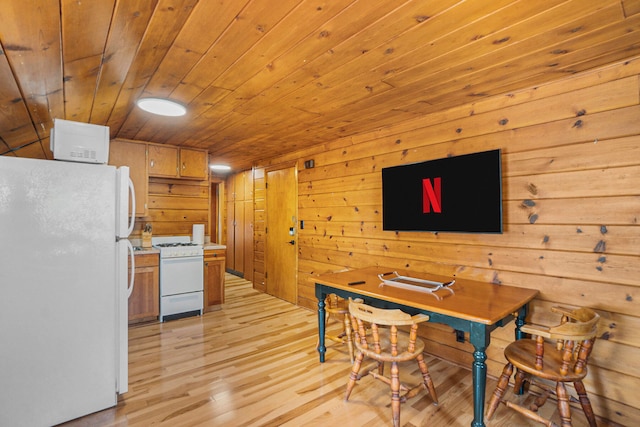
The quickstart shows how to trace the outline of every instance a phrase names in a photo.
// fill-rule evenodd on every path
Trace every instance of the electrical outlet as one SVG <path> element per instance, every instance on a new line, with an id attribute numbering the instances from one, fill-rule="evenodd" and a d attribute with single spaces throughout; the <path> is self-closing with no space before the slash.
<path id="1" fill-rule="evenodd" d="M 465 336 L 463 331 L 459 330 L 455 330 L 456 337 L 456 341 L 462 343 L 466 342 L 465 341 Z"/>

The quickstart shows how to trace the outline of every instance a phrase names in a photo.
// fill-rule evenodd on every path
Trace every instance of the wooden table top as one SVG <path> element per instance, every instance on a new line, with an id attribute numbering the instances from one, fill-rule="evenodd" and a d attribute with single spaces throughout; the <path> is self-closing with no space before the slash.
<path id="1" fill-rule="evenodd" d="M 378 274 L 396 272 L 400 275 L 440 282 L 448 282 L 455 278 L 435 275 L 381 267 L 368 267 L 344 272 L 322 274 L 314 277 L 314 283 L 320 284 L 391 302 L 484 324 L 491 325 L 503 319 L 529 302 L 538 294 L 538 290 L 489 283 L 459 278 L 450 288 L 456 293 L 452 296 L 447 290 L 436 291 L 442 297 L 441 301 L 429 293 L 388 286 L 382 286 Z M 350 283 L 364 281 L 364 284 L 348 285 Z M 388 278 L 393 276 L 384 276 Z"/>

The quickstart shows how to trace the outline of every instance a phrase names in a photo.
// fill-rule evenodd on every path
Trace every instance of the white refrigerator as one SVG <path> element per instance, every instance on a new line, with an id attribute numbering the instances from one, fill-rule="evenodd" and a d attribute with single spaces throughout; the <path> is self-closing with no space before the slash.
<path id="1" fill-rule="evenodd" d="M 128 386 L 128 337 L 127 332 L 128 298 L 134 286 L 128 279 L 128 261 L 133 262 L 133 248 L 127 239 L 133 228 L 134 215 L 129 213 L 130 196 L 135 207 L 135 196 L 127 167 L 116 168 L 112 166 L 0 156 L 0 426 L 50 426 L 116 405 L 118 394 L 126 393 Z"/>

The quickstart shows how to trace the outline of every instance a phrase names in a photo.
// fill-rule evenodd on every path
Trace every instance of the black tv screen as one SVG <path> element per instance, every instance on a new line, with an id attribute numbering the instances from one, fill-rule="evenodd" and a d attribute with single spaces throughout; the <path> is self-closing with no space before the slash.
<path id="1" fill-rule="evenodd" d="M 502 233 L 502 199 L 501 154 L 499 149 L 484 152 L 469 154 L 386 168 L 382 168 L 383 220 L 383 230 L 479 233 Z"/>

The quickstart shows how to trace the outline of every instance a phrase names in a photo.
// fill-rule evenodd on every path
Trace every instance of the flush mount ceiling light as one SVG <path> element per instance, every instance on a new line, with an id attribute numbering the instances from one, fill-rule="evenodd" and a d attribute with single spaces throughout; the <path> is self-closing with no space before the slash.
<path id="1" fill-rule="evenodd" d="M 176 102 L 167 99 L 157 98 L 141 98 L 135 103 L 143 110 L 157 115 L 170 116 L 182 116 L 186 114 L 186 107 Z"/>
<path id="2" fill-rule="evenodd" d="M 210 169 L 215 171 L 222 172 L 227 172 L 231 170 L 231 167 L 227 165 L 219 164 L 211 164 L 210 167 Z"/>

